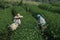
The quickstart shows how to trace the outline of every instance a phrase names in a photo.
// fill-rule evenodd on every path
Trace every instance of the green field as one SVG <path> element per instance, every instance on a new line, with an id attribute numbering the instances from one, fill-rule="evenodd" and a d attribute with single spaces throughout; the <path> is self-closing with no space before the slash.
<path id="1" fill-rule="evenodd" d="M 16 31 L 14 31 L 10 37 L 10 40 L 42 40 L 40 33 L 41 34 L 39 31 L 40 31 L 38 27 L 36 19 L 32 17 L 30 13 L 25 11 L 22 7 L 18 6 L 14 8 L 16 9 L 15 10 L 20 13 L 20 14 L 24 16 L 23 20 L 22 18 L 21 21 L 22 19 L 22 24 L 18 27 Z M 13 8 L 7 8 L 9 9 L 2 10 L 0 14 L 1 15 L 0 18 L 1 19 L 0 22 L 1 22 L 0 25 L 1 26 L 0 29 L 2 32 L 2 33 L 1 37 L 4 37 L 0 39 L 5 40 L 7 39 L 7 38 L 6 34 L 7 36 L 7 30 L 6 30 L 8 26 L 5 26 L 9 23 L 10 25 L 12 22 L 12 18 L 11 9 Z M 5 34 L 4 35 L 4 33 L 5 33 Z M 2 35 L 3 35 L 4 36 L 2 36 Z"/>
<path id="2" fill-rule="evenodd" d="M 8 35 L 8 31 L 7 28 L 9 24 L 13 23 L 12 18 L 13 20 L 12 11 L 13 7 L 15 11 L 21 13 L 19 14 L 23 15 L 23 18 L 21 19 L 22 23 L 16 30 L 12 32 L 12 33 L 9 37 L 10 40 L 44 40 L 46 39 L 42 38 L 41 32 L 39 28 L 38 23 L 35 17 L 33 17 L 37 15 L 35 14 L 39 14 L 42 15 L 45 19 L 47 23 L 48 26 L 47 26 L 50 31 L 53 31 L 54 36 L 58 39 L 55 40 L 60 40 L 60 7 L 55 5 L 50 4 L 52 5 L 49 4 L 43 4 L 45 5 L 40 4 L 39 6 L 35 5 L 28 4 L 30 5 L 26 4 L 28 5 L 18 6 L 14 6 L 3 9 L 0 9 L 0 40 L 7 40 L 8 36 L 6 35 Z M 28 6 L 29 10 L 26 9 Z"/>
<path id="3" fill-rule="evenodd" d="M 60 22 L 59 19 L 60 21 L 60 15 L 59 17 L 60 14 L 58 13 L 52 12 L 44 9 L 38 8 L 38 7 L 34 5 L 35 6 L 31 5 L 33 6 L 29 6 L 30 9 L 30 13 L 31 11 L 32 15 L 39 14 L 43 16 L 46 20 L 48 25 L 48 28 L 52 31 L 53 31 L 55 36 L 60 38 L 59 34 L 60 35 L 59 29 L 60 31 L 60 24 L 59 26 Z"/>
<path id="4" fill-rule="evenodd" d="M 22 19 L 22 23 L 21 26 L 14 32 L 16 34 L 12 35 L 11 40 L 42 40 L 41 35 L 39 35 L 40 34 L 40 32 L 38 32 L 40 30 L 38 29 L 37 21 L 35 20 L 36 19 L 31 16 L 31 14 L 26 12 L 22 7 L 16 7 L 16 9 L 19 13 L 25 17 Z M 33 20 L 34 20 L 34 21 Z M 38 31 L 37 30 L 38 30 Z M 38 32 L 38 33 L 37 32 Z"/>
<path id="5" fill-rule="evenodd" d="M 0 37 L 3 37 L 1 38 L 0 39 L 2 40 L 6 39 L 7 31 L 6 32 L 7 28 L 7 25 L 12 22 L 12 20 L 11 9 L 9 7 L 8 9 L 0 10 Z"/>

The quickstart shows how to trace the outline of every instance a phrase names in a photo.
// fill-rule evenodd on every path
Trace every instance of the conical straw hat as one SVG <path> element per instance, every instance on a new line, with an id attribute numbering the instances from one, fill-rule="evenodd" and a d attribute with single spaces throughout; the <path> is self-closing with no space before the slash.
<path id="1" fill-rule="evenodd" d="M 20 17 L 21 16 L 18 12 L 17 16 Z"/>
<path id="2" fill-rule="evenodd" d="M 19 13 L 13 18 L 20 18 L 21 15 Z"/>

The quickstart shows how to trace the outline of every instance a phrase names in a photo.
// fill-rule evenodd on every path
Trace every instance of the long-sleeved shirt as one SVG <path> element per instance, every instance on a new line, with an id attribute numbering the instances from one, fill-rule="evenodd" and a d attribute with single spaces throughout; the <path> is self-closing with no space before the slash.
<path id="1" fill-rule="evenodd" d="M 38 24 L 45 25 L 46 23 L 45 19 L 41 16 L 39 15 L 37 15 L 38 20 Z"/>

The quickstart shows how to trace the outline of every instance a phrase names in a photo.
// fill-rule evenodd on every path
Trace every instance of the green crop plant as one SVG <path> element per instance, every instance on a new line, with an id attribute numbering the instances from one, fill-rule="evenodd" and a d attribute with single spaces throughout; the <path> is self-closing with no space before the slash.
<path id="1" fill-rule="evenodd" d="M 59 12 L 60 8 L 60 7 L 53 6 L 49 4 L 40 4 L 38 7 L 45 10 L 49 10 L 48 11 L 60 13 L 60 10 Z"/>
<path id="2" fill-rule="evenodd" d="M 60 2 L 56 2 L 54 3 L 50 4 L 54 6 L 60 7 Z"/>
<path id="3" fill-rule="evenodd" d="M 0 40 L 6 40 L 7 36 L 6 37 L 7 33 L 7 28 L 10 23 L 12 23 L 12 19 L 11 10 L 9 7 L 8 9 L 0 10 Z"/>
<path id="4" fill-rule="evenodd" d="M 13 17 L 11 10 L 13 7 L 1 10 L 0 11 L 0 39 L 3 40 L 8 40 L 6 39 L 15 40 L 42 40 L 42 36 L 39 34 L 41 34 L 39 28 L 37 24 L 37 20 L 36 22 L 35 18 L 32 17 L 30 13 L 25 11 L 22 7 L 18 6 L 14 7 L 15 8 L 15 12 L 16 11 L 22 15 L 23 17 L 21 20 L 22 22 L 20 26 L 14 31 L 13 30 L 12 34 L 10 34 L 9 38 L 8 35 L 7 37 L 8 33 L 7 27 L 12 23 L 13 23 L 13 19 L 12 21 Z"/>
<path id="5" fill-rule="evenodd" d="M 49 30 L 53 31 L 55 33 L 53 34 L 57 36 L 55 37 L 60 37 L 59 35 L 60 35 L 59 31 L 60 29 L 60 24 L 59 26 L 60 22 L 59 19 L 60 21 L 60 14 L 56 13 L 54 14 L 53 12 L 49 12 L 45 10 L 40 9 L 36 6 L 29 6 L 30 10 L 30 13 L 31 11 L 34 16 L 36 14 L 34 13 L 42 15 L 46 20 L 46 21 L 48 25 Z"/>
<path id="6" fill-rule="evenodd" d="M 21 24 L 17 29 L 17 31 L 16 29 L 11 37 L 11 40 L 42 40 L 42 37 L 41 36 L 39 31 L 38 33 L 39 29 L 37 24 L 37 20 L 36 22 L 35 18 L 32 17 L 30 13 L 26 12 L 22 7 L 18 6 L 14 8 L 16 9 L 15 10 L 23 16 L 23 18 L 21 20 L 22 23 Z"/>

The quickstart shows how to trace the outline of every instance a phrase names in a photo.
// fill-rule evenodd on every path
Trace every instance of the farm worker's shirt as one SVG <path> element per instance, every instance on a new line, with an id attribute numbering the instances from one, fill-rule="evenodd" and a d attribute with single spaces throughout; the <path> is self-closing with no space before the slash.
<path id="1" fill-rule="evenodd" d="M 21 20 L 19 19 L 14 19 L 14 23 L 21 24 Z"/>
<path id="2" fill-rule="evenodd" d="M 21 23 L 20 17 L 16 16 L 15 15 L 13 22 L 14 20 L 14 23 L 18 24 L 22 24 Z"/>
<path id="3" fill-rule="evenodd" d="M 45 25 L 46 23 L 45 19 L 41 16 L 39 15 L 37 15 L 38 20 L 38 24 Z"/>

